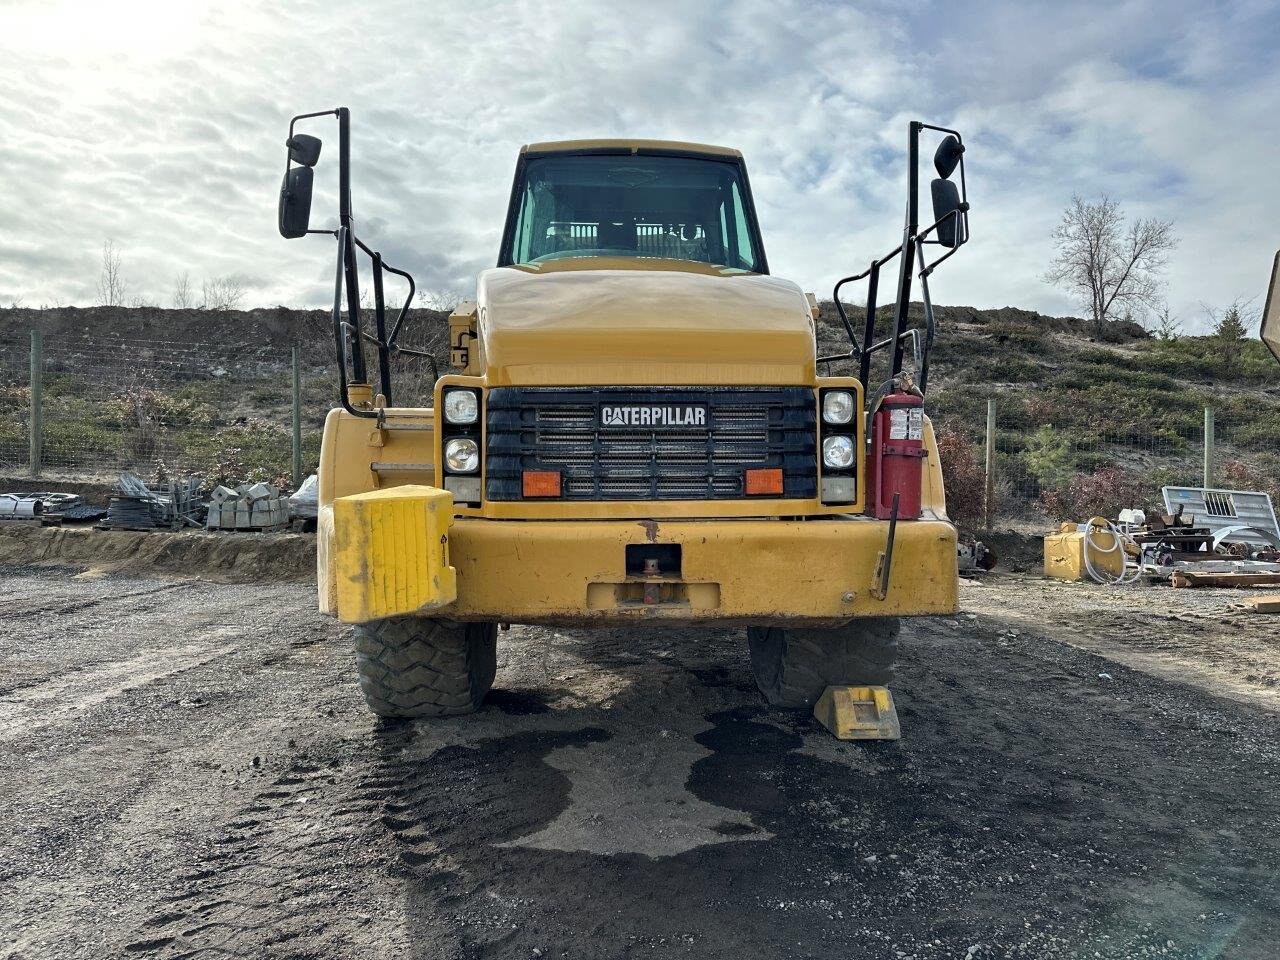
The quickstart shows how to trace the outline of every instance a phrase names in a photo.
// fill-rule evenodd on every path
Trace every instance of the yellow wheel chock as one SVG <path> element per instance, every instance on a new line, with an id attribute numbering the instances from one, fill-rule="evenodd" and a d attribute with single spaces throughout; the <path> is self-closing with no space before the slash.
<path id="1" fill-rule="evenodd" d="M 897 740 L 901 738 L 901 729 L 891 693 L 885 686 L 827 686 L 814 707 L 814 717 L 839 740 Z"/>

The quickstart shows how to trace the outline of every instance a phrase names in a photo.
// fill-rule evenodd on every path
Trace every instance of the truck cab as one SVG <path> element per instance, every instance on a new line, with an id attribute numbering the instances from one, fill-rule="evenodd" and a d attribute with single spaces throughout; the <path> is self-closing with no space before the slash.
<path id="1" fill-rule="evenodd" d="M 403 407 L 389 403 L 390 384 L 367 385 L 343 352 L 343 403 L 326 418 L 319 474 L 319 608 L 354 626 L 362 685 L 374 711 L 386 716 L 427 716 L 475 709 L 492 681 L 496 624 L 730 623 L 745 627 L 758 683 L 769 702 L 784 708 L 809 707 L 830 683 L 888 683 L 899 617 L 956 612 L 956 533 L 948 520 L 934 436 L 910 376 L 898 374 L 878 386 L 869 412 L 864 378 L 820 373 L 816 333 L 817 301 L 793 282 L 770 275 L 744 159 L 733 148 L 635 139 L 531 143 L 519 153 L 497 265 L 478 275 L 475 300 L 462 303 L 448 319 L 451 371 L 437 379 L 429 406 Z M 362 336 L 340 317 L 337 292 L 334 319 L 341 351 Z M 391 347 L 381 312 L 381 279 L 374 277 L 380 300 L 374 341 Z M 881 467 L 885 457 L 903 449 L 904 479 Z M 892 476 L 892 514 L 882 505 Z"/>

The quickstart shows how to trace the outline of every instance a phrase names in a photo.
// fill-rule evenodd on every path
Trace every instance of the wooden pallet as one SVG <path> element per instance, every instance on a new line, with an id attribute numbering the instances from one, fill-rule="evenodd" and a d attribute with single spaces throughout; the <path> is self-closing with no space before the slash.
<path id="1" fill-rule="evenodd" d="M 1261 572 L 1257 573 L 1237 572 L 1220 572 L 1216 573 L 1183 571 L 1179 570 L 1172 573 L 1171 580 L 1173 587 L 1233 587 L 1280 586 L 1280 572 Z"/>

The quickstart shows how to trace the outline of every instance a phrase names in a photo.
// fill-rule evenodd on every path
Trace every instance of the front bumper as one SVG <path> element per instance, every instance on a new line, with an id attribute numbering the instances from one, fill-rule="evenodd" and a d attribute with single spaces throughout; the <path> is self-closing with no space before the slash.
<path id="1" fill-rule="evenodd" d="M 956 532 L 950 522 L 932 520 L 899 522 L 886 596 L 878 600 L 874 594 L 877 564 L 886 544 L 888 522 L 859 518 L 800 520 L 706 520 L 514 521 L 455 517 L 448 532 L 448 562 L 456 572 L 456 599 L 429 609 L 407 610 L 450 619 L 534 623 L 613 623 L 693 620 L 834 625 L 859 617 L 947 614 L 957 611 Z M 666 569 L 655 579 L 627 569 L 627 546 L 679 545 L 678 569 Z M 328 585 L 358 572 L 327 571 L 325 538 L 332 536 L 331 519 L 321 515 L 321 608 L 339 612 Z M 383 571 L 379 575 L 390 583 L 403 571 Z"/>

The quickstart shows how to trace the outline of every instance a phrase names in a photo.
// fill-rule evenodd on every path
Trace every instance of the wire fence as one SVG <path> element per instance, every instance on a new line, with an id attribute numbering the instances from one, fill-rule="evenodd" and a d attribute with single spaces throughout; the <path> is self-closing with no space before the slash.
<path id="1" fill-rule="evenodd" d="M 1280 504 L 1280 451 L 1273 440 L 1274 426 L 1211 407 L 1202 408 L 1198 425 L 1172 425 L 1166 420 L 1137 419 L 1120 425 L 1108 421 L 1083 430 L 1077 425 L 1061 426 L 1049 420 L 1026 423 L 1025 410 L 1002 410 L 1001 400 L 990 401 L 986 423 L 945 418 L 941 423 L 944 468 L 949 467 L 948 502 L 952 514 L 970 522 L 997 518 L 1084 519 L 1097 513 L 1113 517 L 1118 509 L 1160 507 L 1162 486 L 1184 486 L 1263 491 Z"/>
<path id="2" fill-rule="evenodd" d="M 276 346 L 248 347 L 158 339 L 126 339 L 63 335 L 43 339 L 35 349 L 39 378 L 32 380 L 32 354 L 22 340 L 0 346 L 0 470 L 14 478 L 33 473 L 31 427 L 38 429 L 38 468 L 44 477 L 107 481 L 126 470 L 147 478 L 197 473 L 211 482 L 268 480 L 290 486 L 296 455 L 304 477 L 316 468 L 324 416 L 333 403 L 335 384 L 331 360 L 322 344 L 298 353 L 296 380 L 291 348 Z M 1188 409 L 1180 419 L 1137 417 L 1082 427 L 1078 416 L 1068 428 L 1054 424 L 1062 410 L 997 396 L 984 422 L 980 401 L 951 409 L 941 396 L 930 411 L 943 434 L 954 439 L 943 450 L 944 466 L 952 467 L 947 493 L 953 514 L 973 516 L 975 494 L 983 514 L 990 485 L 994 515 L 1028 517 L 1085 508 L 1062 500 L 1076 487 L 1111 483 L 1114 495 L 1134 506 L 1157 503 L 1161 485 L 1199 485 L 1206 479 L 1205 446 L 1209 446 L 1209 482 L 1232 489 L 1263 489 L 1280 499 L 1280 456 L 1274 423 L 1263 423 L 1238 402 L 1214 411 L 1212 422 L 1201 427 L 1199 409 Z M 402 403 L 425 403 L 431 387 L 425 368 L 398 370 Z M 299 438 L 295 448 L 292 420 L 295 402 L 299 411 Z M 971 464 L 967 474 L 955 468 L 961 462 Z"/>
<path id="3" fill-rule="evenodd" d="M 291 350 L 275 348 L 238 349 L 231 356 L 213 344 L 84 336 L 42 340 L 37 350 L 38 379 L 32 381 L 32 355 L 8 348 L 0 359 L 0 466 L 11 472 L 32 471 L 32 425 L 39 433 L 38 470 L 49 477 L 107 479 L 125 470 L 143 475 L 199 473 L 219 482 L 225 479 L 292 479 L 294 385 Z M 301 365 L 298 388 L 302 426 L 300 449 L 303 472 L 314 470 L 331 378 L 326 368 Z"/>

